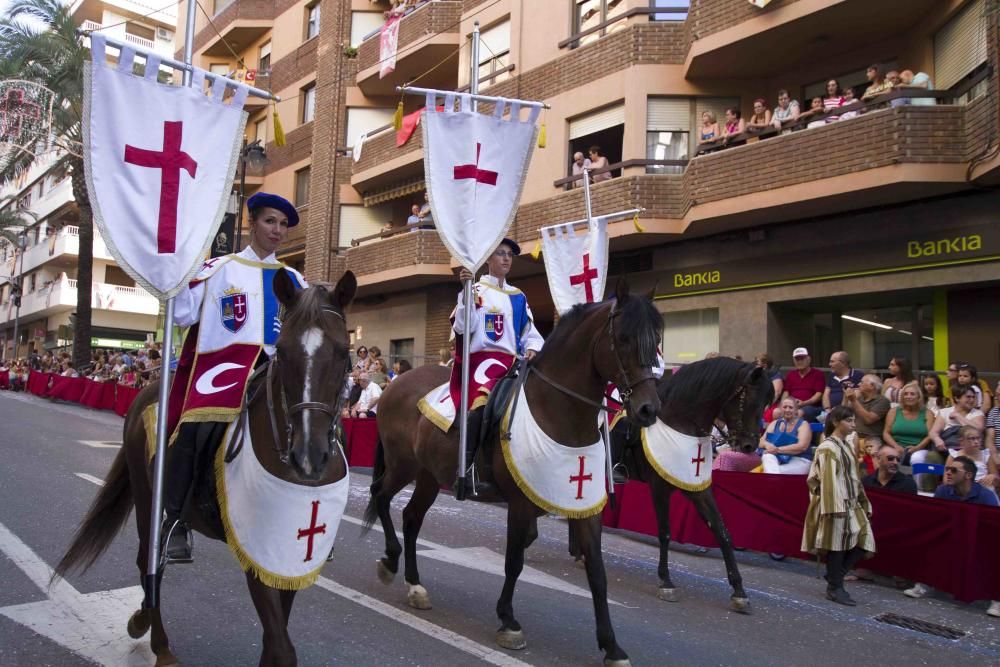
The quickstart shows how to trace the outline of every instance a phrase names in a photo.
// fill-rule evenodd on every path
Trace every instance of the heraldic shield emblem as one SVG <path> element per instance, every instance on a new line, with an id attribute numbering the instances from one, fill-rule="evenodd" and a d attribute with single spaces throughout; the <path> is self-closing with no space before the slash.
<path id="1" fill-rule="evenodd" d="M 247 320 L 247 295 L 243 292 L 227 292 L 224 296 L 220 297 L 220 311 L 223 326 L 232 333 L 238 332 L 243 326 Z"/>
<path id="2" fill-rule="evenodd" d="M 485 334 L 488 339 L 494 342 L 498 342 L 502 337 L 504 333 L 504 316 L 502 312 L 485 312 L 484 330 Z"/>

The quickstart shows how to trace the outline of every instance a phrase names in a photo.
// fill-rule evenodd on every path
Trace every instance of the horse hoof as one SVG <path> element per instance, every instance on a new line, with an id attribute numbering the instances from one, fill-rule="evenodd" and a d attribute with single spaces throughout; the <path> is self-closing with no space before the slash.
<path id="1" fill-rule="evenodd" d="M 408 604 L 412 607 L 419 610 L 428 610 L 432 609 L 427 590 L 421 585 L 411 585 L 408 590 L 407 597 Z"/>
<path id="2" fill-rule="evenodd" d="M 392 584 L 395 578 L 396 574 L 390 570 L 381 559 L 376 562 L 376 570 L 379 581 L 386 585 Z"/>
<path id="3" fill-rule="evenodd" d="M 506 629 L 497 630 L 496 637 L 496 643 L 503 648 L 511 650 L 521 650 L 525 649 L 527 645 L 523 631 L 519 630 L 515 631 Z"/>
<path id="4" fill-rule="evenodd" d="M 657 597 L 661 600 L 669 602 L 679 602 L 679 597 L 676 588 L 659 587 L 657 593 Z"/>
<path id="5" fill-rule="evenodd" d="M 586 569 L 586 563 L 585 558 L 581 556 L 582 557 L 578 557 L 575 561 L 575 565 L 580 569 Z"/>
<path id="6" fill-rule="evenodd" d="M 732 610 L 742 614 L 751 614 L 751 609 L 749 599 L 745 597 L 731 597 L 731 608 Z"/>
<path id="7" fill-rule="evenodd" d="M 631 663 L 629 659 L 605 659 L 603 663 L 607 667 L 631 667 Z"/>
<path id="8" fill-rule="evenodd" d="M 133 613 L 128 622 L 127 627 L 127 634 L 133 639 L 138 639 L 144 636 L 149 630 L 151 624 L 148 615 L 145 610 L 140 609 Z"/>
<path id="9" fill-rule="evenodd" d="M 168 651 L 166 654 L 158 655 L 155 663 L 155 667 L 180 667 L 180 662 L 172 653 Z"/>

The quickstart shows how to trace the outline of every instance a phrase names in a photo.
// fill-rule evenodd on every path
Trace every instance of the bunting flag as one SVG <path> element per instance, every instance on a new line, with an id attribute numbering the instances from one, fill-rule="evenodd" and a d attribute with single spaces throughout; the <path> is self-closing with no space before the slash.
<path id="1" fill-rule="evenodd" d="M 425 149 L 424 164 L 428 194 L 435 226 L 444 244 L 461 265 L 475 273 L 505 236 L 515 216 L 536 138 L 539 106 L 532 106 L 527 120 L 520 120 L 522 101 L 500 99 L 490 116 L 471 111 L 471 96 L 459 94 L 460 110 L 455 110 L 455 93 L 445 93 L 445 106 L 439 111 L 436 106 L 436 90 L 427 94 L 426 108 L 421 123 Z M 509 118 L 503 118 L 509 108 Z"/>
<path id="2" fill-rule="evenodd" d="M 185 287 L 199 267 L 217 233 L 229 200 L 247 115 L 242 109 L 249 91 L 248 87 L 223 77 L 213 77 L 210 95 L 204 94 L 205 70 L 193 69 L 191 86 L 180 87 L 157 82 L 161 57 L 145 52 L 145 76 L 136 76 L 132 69 L 137 50 L 123 46 L 116 66 L 105 63 L 106 37 L 94 32 L 91 38 L 92 64 L 85 70 L 83 131 L 86 181 L 95 221 L 114 259 L 137 283 L 162 300 L 173 296 Z M 234 92 L 227 100 L 227 89 Z"/>
<path id="3" fill-rule="evenodd" d="M 542 252 L 550 290 L 557 312 L 563 314 L 577 304 L 603 301 L 606 284 L 609 246 L 606 220 L 593 220 L 585 233 L 577 233 L 571 222 L 542 228 L 540 232 L 542 241 Z"/>

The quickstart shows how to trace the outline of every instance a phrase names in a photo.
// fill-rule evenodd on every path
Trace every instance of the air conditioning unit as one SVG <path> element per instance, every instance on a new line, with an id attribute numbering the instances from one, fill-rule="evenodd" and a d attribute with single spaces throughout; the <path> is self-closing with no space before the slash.
<path id="1" fill-rule="evenodd" d="M 158 40 L 166 41 L 170 41 L 173 37 L 173 33 L 169 30 L 165 28 L 161 27 L 157 27 L 156 32 L 156 36 Z"/>

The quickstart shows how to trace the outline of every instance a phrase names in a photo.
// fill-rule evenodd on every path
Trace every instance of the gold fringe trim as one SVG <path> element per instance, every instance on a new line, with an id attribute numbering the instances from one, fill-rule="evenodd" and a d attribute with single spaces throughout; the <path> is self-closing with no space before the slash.
<path id="1" fill-rule="evenodd" d="M 230 425 L 216 456 L 215 468 L 217 495 L 227 543 L 232 553 L 244 572 L 251 571 L 260 582 L 269 587 L 280 590 L 298 591 L 313 585 L 320 574 L 325 562 L 325 555 L 320 561 L 320 565 L 312 572 L 296 577 L 283 576 L 269 571 L 261 566 L 252 559 L 239 542 L 228 516 L 228 503 L 225 485 L 225 453 L 233 425 Z M 251 446 L 243 450 L 242 455 L 255 455 Z"/>
<path id="2" fill-rule="evenodd" d="M 510 449 L 509 438 L 504 437 L 509 431 L 509 421 L 511 409 L 509 406 L 501 423 L 501 443 L 503 456 L 509 472 L 522 493 L 537 506 L 552 514 L 557 514 L 569 519 L 581 519 L 588 518 L 602 512 L 607 502 L 607 495 L 606 491 L 602 500 L 594 506 L 580 510 L 568 510 L 550 503 L 536 494 L 519 472 L 514 462 Z"/>
<path id="3" fill-rule="evenodd" d="M 643 428 L 641 431 L 641 438 L 645 455 L 651 467 L 656 471 L 659 476 L 670 484 L 680 489 L 693 492 L 702 491 L 708 488 L 711 484 L 711 470 L 708 480 L 700 485 L 684 482 L 673 476 L 664 469 L 656 460 L 653 456 L 649 447 L 647 439 L 647 429 Z"/>
<path id="4" fill-rule="evenodd" d="M 441 430 L 446 433 L 451 429 L 452 422 L 447 420 L 428 403 L 425 398 L 421 398 L 418 402 L 418 409 L 422 415 Z"/>

